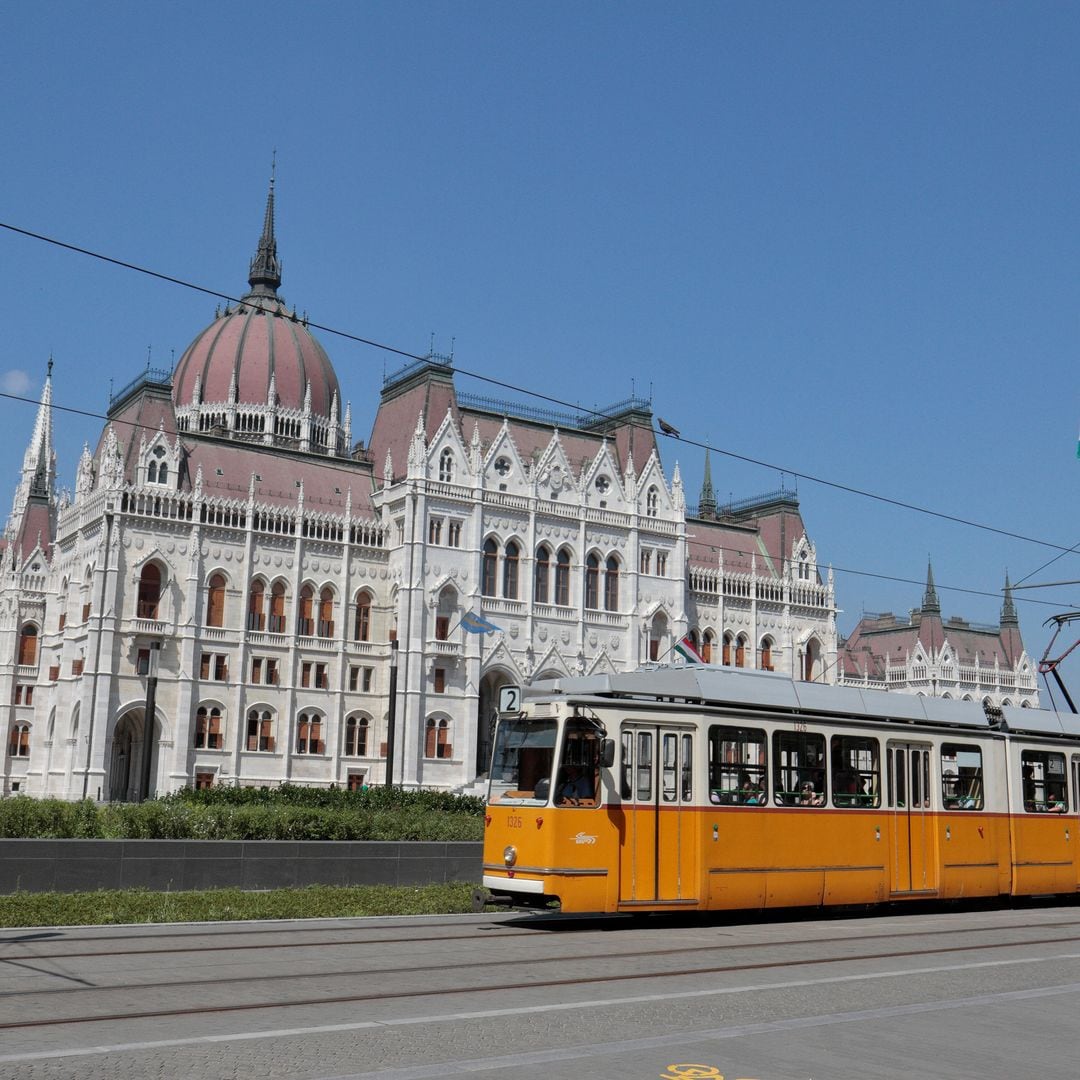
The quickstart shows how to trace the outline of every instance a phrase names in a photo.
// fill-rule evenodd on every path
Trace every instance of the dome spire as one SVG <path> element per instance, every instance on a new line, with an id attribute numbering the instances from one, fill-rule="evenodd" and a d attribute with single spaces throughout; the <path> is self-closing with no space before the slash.
<path id="1" fill-rule="evenodd" d="M 922 605 L 922 612 L 925 614 L 935 613 L 939 615 L 941 610 L 934 582 L 932 563 L 928 560 L 927 582 Z"/>
<path id="2" fill-rule="evenodd" d="M 249 273 L 249 283 L 253 292 L 274 295 L 282 280 L 280 262 L 277 255 L 276 242 L 274 231 L 274 190 L 276 166 L 276 149 L 272 161 L 272 167 L 262 233 L 258 245 L 256 254 L 250 264 Z"/>

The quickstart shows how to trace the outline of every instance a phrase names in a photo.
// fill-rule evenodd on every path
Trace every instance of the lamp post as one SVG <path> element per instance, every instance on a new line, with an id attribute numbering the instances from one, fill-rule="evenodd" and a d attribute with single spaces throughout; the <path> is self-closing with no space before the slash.
<path id="1" fill-rule="evenodd" d="M 393 787 L 393 781 L 395 750 L 395 734 L 398 664 L 398 641 L 395 639 L 390 642 L 391 648 L 387 742 L 386 770 L 384 783 L 386 787 Z"/>
<path id="2" fill-rule="evenodd" d="M 161 642 L 155 641 L 150 644 L 144 721 L 139 802 L 146 800 L 149 794 L 152 758 L 152 744 L 156 706 L 156 695 L 158 676 L 158 666 L 161 647 Z"/>

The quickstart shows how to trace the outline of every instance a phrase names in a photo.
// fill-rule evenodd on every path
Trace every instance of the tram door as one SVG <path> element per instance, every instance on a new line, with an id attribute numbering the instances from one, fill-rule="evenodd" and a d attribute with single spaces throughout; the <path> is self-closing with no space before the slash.
<path id="1" fill-rule="evenodd" d="M 893 894 L 936 892 L 938 885 L 937 860 L 935 850 L 933 818 L 931 812 L 931 746 L 927 744 L 891 743 L 887 747 L 887 779 L 891 840 L 891 889 Z"/>
<path id="2" fill-rule="evenodd" d="M 697 901 L 699 882 L 695 820 L 692 812 L 694 765 L 694 734 L 689 730 L 651 725 L 625 724 L 621 731 L 620 789 L 623 823 L 620 845 L 620 903 Z"/>
<path id="3" fill-rule="evenodd" d="M 1080 815 L 1080 755 L 1071 757 L 1071 788 L 1067 790 L 1066 798 L 1068 811 L 1074 816 Z M 1077 887 L 1080 888 L 1080 859 L 1073 858 L 1076 864 L 1077 880 Z M 1080 826 L 1077 831 L 1080 832 Z"/>

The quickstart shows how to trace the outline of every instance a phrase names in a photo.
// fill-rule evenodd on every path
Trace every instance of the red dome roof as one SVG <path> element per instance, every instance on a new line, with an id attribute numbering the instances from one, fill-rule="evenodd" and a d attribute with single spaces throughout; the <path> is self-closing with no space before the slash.
<path id="1" fill-rule="evenodd" d="M 235 381 L 237 404 L 267 405 L 272 378 L 278 406 L 283 409 L 303 409 L 306 390 L 310 384 L 312 413 L 340 421 L 340 394 L 336 374 L 325 350 L 300 320 L 287 314 L 279 298 L 249 294 L 241 305 L 220 315 L 188 348 L 177 365 L 173 379 L 173 400 L 177 408 L 193 404 L 198 382 L 200 403 L 230 403 L 230 390 Z"/>
<path id="2" fill-rule="evenodd" d="M 179 408 L 194 404 L 197 390 L 199 404 L 276 405 L 283 410 L 302 409 L 310 386 L 311 414 L 340 422 L 340 397 L 337 379 L 328 355 L 301 320 L 289 314 L 277 291 L 281 281 L 281 265 L 278 259 L 274 231 L 274 191 L 272 178 L 266 207 L 263 230 L 249 273 L 250 290 L 235 309 L 228 309 L 194 340 L 181 358 L 173 374 L 173 402 Z M 272 380 L 275 400 L 269 401 Z"/>

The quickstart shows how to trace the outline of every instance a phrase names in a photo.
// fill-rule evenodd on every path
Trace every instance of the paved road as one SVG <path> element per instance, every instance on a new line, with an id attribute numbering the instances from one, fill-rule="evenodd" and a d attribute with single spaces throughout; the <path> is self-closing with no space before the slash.
<path id="1" fill-rule="evenodd" d="M 401 1080 L 471 1076 L 489 1080 L 579 1080 L 583 1077 L 617 1080 L 914 1080 L 1075 1080 L 1080 1073 L 1080 906 L 776 921 L 741 918 L 602 920 L 496 915 L 264 924 L 0 931 L 0 1078 L 284 1077 Z"/>

